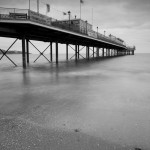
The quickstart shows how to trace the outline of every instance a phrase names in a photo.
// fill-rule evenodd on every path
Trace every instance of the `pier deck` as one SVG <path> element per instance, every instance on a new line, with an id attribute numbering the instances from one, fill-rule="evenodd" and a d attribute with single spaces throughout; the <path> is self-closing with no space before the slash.
<path id="1" fill-rule="evenodd" d="M 26 60 L 28 64 L 29 62 L 29 46 L 28 42 L 31 40 L 50 42 L 51 53 L 52 55 L 52 43 L 56 43 L 56 63 L 58 63 L 58 43 L 65 44 L 66 44 L 66 55 L 68 55 L 68 47 L 71 43 L 71 45 L 75 45 L 74 52 L 75 50 L 75 60 L 79 59 L 79 56 L 80 46 L 86 46 L 86 54 L 88 60 L 89 58 L 89 51 L 90 47 L 93 47 L 93 56 L 94 54 L 94 48 L 96 48 L 96 57 L 99 57 L 99 50 L 102 49 L 102 56 L 104 56 L 104 52 L 106 49 L 107 56 L 110 56 L 111 51 L 114 51 L 114 55 L 134 54 L 135 47 L 131 48 L 130 46 L 130 48 L 123 44 L 118 42 L 118 40 L 115 40 L 109 37 L 103 35 L 97 32 L 95 37 L 89 36 L 89 35 L 84 33 L 84 34 L 79 31 L 75 31 L 69 26 L 64 29 L 64 28 L 56 26 L 53 23 L 53 19 L 48 17 L 29 10 L 21 10 L 15 9 L 14 11 L 10 9 L 5 9 L 3 8 L 0 12 L 0 36 L 2 37 L 15 38 L 21 40 L 22 40 L 22 47 L 23 63 L 23 67 L 26 68 Z M 7 54 L 8 49 L 3 55 Z M 4 14 L 3 10 L 7 10 Z M 26 50 L 27 52 L 27 59 L 26 56 Z M 52 56 L 50 61 L 51 62 L 52 60 Z M 20 13 L 23 11 L 25 13 Z M 68 56 L 65 57 L 68 58 Z M 14 42 L 12 45 L 13 46 Z"/>

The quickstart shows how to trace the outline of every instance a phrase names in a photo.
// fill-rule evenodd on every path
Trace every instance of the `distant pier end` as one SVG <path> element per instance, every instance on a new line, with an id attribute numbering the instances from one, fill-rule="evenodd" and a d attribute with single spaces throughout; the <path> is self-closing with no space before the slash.
<path id="1" fill-rule="evenodd" d="M 55 42 L 56 63 L 57 65 L 59 61 L 59 57 L 58 53 L 59 49 L 58 43 L 66 44 L 66 60 L 69 60 L 68 55 L 69 48 L 73 49 L 75 53 L 73 57 L 74 57 L 76 61 L 81 58 L 85 59 L 107 57 L 127 55 L 134 55 L 135 46 L 132 47 L 126 46 L 124 40 L 123 40 L 112 35 L 106 36 L 98 32 L 94 31 L 92 25 L 86 21 L 77 18 L 66 20 L 60 20 L 54 19 L 27 9 L 18 9 L 4 8 L 0 8 L 0 37 L 17 38 L 8 49 L 4 51 L 4 50 L 0 49 L 1 54 L 0 61 L 3 57 L 7 57 L 16 67 L 18 65 L 6 55 L 10 48 L 16 43 L 17 39 L 22 41 L 22 60 L 23 68 L 26 68 L 27 64 L 29 64 L 29 44 L 35 47 L 35 48 L 40 54 L 38 58 L 34 61 L 36 62 L 40 56 L 43 56 L 49 63 L 53 62 L 53 46 Z M 49 44 L 48 48 L 50 49 L 50 59 L 46 58 L 44 55 L 45 49 L 42 53 L 31 41 L 32 40 L 48 42 Z M 86 58 L 83 57 L 80 52 L 85 46 L 86 50 Z M 70 46 L 74 44 L 74 47 Z M 101 50 L 101 55 L 99 54 Z"/>

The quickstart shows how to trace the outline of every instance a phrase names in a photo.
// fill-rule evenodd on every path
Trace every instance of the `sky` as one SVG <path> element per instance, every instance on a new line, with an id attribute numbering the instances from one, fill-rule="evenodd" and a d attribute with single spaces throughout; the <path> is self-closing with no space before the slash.
<path id="1" fill-rule="evenodd" d="M 122 39 L 126 42 L 127 45 L 131 46 L 135 45 L 136 47 L 136 53 L 150 53 L 150 0 L 83 0 L 83 3 L 81 9 L 81 15 L 83 20 L 88 20 L 89 23 L 93 24 L 93 29 L 96 30 L 97 25 L 99 28 L 99 32 L 103 34 L 105 30 L 107 35 L 111 34 Z M 64 17 L 63 12 L 66 12 L 71 11 L 71 15 L 73 19 L 76 15 L 78 19 L 80 15 L 80 0 L 40 0 L 40 13 L 46 14 L 46 4 L 50 4 L 51 11 L 47 15 L 54 18 L 59 19 L 67 19 L 69 15 L 65 16 Z M 29 0 L 0 0 L 0 7 L 17 8 L 21 8 L 28 9 L 29 7 Z M 30 0 L 31 4 L 31 9 L 35 11 L 37 10 L 37 0 Z M 6 39 L 2 39 L 0 40 L 5 42 L 1 45 L 5 47 L 6 41 Z"/>

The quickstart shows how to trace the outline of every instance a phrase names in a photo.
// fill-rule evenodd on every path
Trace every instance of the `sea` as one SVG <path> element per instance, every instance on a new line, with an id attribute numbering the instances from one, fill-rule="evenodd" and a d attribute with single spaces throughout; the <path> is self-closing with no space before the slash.
<path id="1" fill-rule="evenodd" d="M 73 60 L 65 61 L 65 55 L 59 55 L 60 62 L 57 66 L 55 62 L 49 63 L 42 55 L 36 63 L 32 62 L 39 56 L 37 55 L 30 54 L 30 63 L 26 70 L 22 68 L 22 57 L 19 53 L 18 55 L 8 55 L 19 67 L 15 67 L 5 56 L 0 62 L 0 149 L 5 150 L 44 149 L 42 150 L 64 149 L 73 150 L 81 149 L 86 150 L 91 148 L 88 147 L 94 143 L 83 141 L 82 135 L 84 135 L 99 139 L 105 143 L 105 147 L 98 149 L 117 149 L 117 144 L 124 148 L 134 149 L 137 148 L 144 150 L 150 150 L 150 54 L 139 54 L 115 57 L 86 60 L 81 60 L 77 62 Z M 70 136 L 70 139 L 62 135 L 66 133 L 74 133 L 76 139 L 75 139 L 69 143 L 68 141 L 74 136 Z M 53 132 L 47 136 L 46 136 L 49 130 L 64 133 L 55 135 L 55 132 Z M 111 143 L 111 145 L 115 145 L 113 148 L 108 148 L 106 143 Z M 54 141 L 52 142 L 53 148 L 48 144 L 48 139 Z M 68 145 L 74 145 L 69 149 Z M 45 56 L 49 59 L 49 54 Z M 79 144 L 80 148 L 75 147 Z M 45 129 L 43 132 L 39 129 Z M 47 144 L 43 142 L 47 140 Z M 101 146 L 98 142 L 97 146 Z M 95 150 L 96 146 L 92 149 Z"/>

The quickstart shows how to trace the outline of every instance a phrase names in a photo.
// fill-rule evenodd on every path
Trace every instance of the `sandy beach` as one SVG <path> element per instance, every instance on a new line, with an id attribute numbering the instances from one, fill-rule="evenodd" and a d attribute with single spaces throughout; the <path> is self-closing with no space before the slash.
<path id="1" fill-rule="evenodd" d="M 137 146 L 143 150 L 149 150 L 150 146 L 149 142 L 150 136 L 149 126 L 150 122 L 149 112 L 150 114 L 149 91 L 150 87 L 149 82 L 149 56 L 145 55 L 137 55 L 133 57 L 131 56 L 120 57 L 111 59 L 98 60 L 87 62 L 82 61 L 78 63 L 71 62 L 67 63 L 61 63 L 57 68 L 54 64 L 50 65 L 46 63 L 32 65 L 25 71 L 20 67 L 15 68 L 3 66 L 0 70 L 1 72 L 0 85 L 0 150 L 134 150 Z M 142 58 L 146 61 L 141 64 L 137 64 Z"/>
<path id="2" fill-rule="evenodd" d="M 64 124 L 62 125 L 64 129 L 60 129 L 56 128 L 52 129 L 48 129 L 48 128 L 28 120 L 21 118 L 6 117 L 5 119 L 3 118 L 0 119 L 0 142 L 1 140 L 0 146 L 1 150 L 131 150 L 134 148 L 126 147 L 105 141 L 100 138 L 97 138 L 93 136 L 88 135 L 82 132 L 82 130 L 78 129 L 67 130 L 65 126 L 67 126 Z"/>

